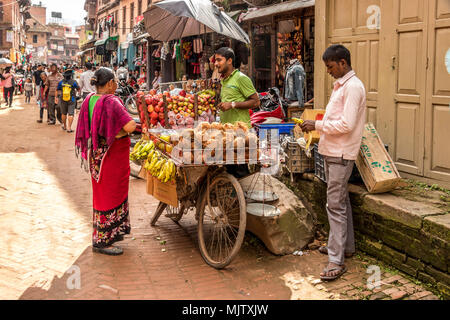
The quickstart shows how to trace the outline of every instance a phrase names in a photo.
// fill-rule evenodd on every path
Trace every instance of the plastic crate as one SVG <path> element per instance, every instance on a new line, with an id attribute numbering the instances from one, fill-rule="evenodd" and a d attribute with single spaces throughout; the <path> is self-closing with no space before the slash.
<path id="1" fill-rule="evenodd" d="M 285 134 L 290 134 L 295 125 L 295 123 L 282 123 L 278 124 L 258 124 L 255 126 L 257 129 L 260 139 L 263 139 L 265 136 L 264 130 L 268 130 L 277 129 L 278 131 L 278 135 Z"/>
<path id="2" fill-rule="evenodd" d="M 314 144 L 313 148 L 314 156 L 314 172 L 315 176 L 325 183 L 326 183 L 325 169 L 324 160 L 323 156 L 318 152 L 318 144 Z"/>
<path id="3" fill-rule="evenodd" d="M 305 153 L 297 143 L 293 142 L 288 142 L 287 147 L 285 151 L 287 155 L 286 164 L 287 168 L 290 173 L 297 173 L 314 172 L 314 162 L 313 158 L 308 158 Z"/>
<path id="4" fill-rule="evenodd" d="M 314 172 L 315 176 L 319 178 L 323 182 L 327 183 L 325 173 L 324 157 L 318 152 L 318 144 L 314 144 L 313 148 L 314 156 Z M 362 182 L 362 179 L 360 174 L 356 166 L 357 165 L 354 165 L 352 173 L 349 179 L 349 182 L 353 183 L 358 182 Z"/>

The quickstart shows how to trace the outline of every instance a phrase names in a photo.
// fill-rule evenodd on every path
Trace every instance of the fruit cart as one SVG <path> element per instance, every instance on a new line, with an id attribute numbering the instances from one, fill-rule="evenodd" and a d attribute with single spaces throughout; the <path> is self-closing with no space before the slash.
<path id="1" fill-rule="evenodd" d="M 233 161 L 228 161 L 230 153 L 221 161 L 186 163 L 186 157 L 175 156 L 169 139 L 174 138 L 154 134 L 150 129 L 146 138 L 153 149 L 148 155 L 144 151 L 143 158 L 147 157 L 144 167 L 147 171 L 147 192 L 161 201 L 151 219 L 151 225 L 154 226 L 163 212 L 174 221 L 178 222 L 183 216 L 191 211 L 195 213 L 195 218 L 198 222 L 198 243 L 201 255 L 207 264 L 218 269 L 226 267 L 237 254 L 242 244 L 246 228 L 246 201 L 243 190 L 237 178 L 227 172 L 227 166 L 239 164 L 255 163 L 257 167 L 261 165 L 261 149 L 257 147 L 257 150 L 246 145 L 243 157 L 233 153 Z M 192 160 L 197 149 L 192 152 Z"/>

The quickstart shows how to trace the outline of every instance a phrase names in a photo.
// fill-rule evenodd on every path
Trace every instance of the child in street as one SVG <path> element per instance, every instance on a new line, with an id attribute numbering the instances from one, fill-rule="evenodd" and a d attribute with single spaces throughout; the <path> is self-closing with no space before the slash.
<path id="1" fill-rule="evenodd" d="M 27 79 L 24 85 L 25 93 L 25 103 L 30 103 L 31 97 L 33 94 L 33 86 L 31 78 L 27 78 Z"/>

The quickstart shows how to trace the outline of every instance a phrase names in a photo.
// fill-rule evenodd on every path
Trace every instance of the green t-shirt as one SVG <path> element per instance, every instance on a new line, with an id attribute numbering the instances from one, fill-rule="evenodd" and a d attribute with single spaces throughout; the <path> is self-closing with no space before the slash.
<path id="1" fill-rule="evenodd" d="M 94 109 L 96 103 L 99 99 L 102 96 L 93 95 L 90 97 L 89 104 L 89 119 L 91 123 Z"/>
<path id="2" fill-rule="evenodd" d="M 220 81 L 222 86 L 220 96 L 222 102 L 243 102 L 247 100 L 250 96 L 257 92 L 256 91 L 250 78 L 241 72 L 237 69 L 235 69 L 230 76 Z M 222 123 L 231 123 L 233 124 L 238 121 L 246 122 L 250 128 L 251 126 L 250 117 L 248 109 L 231 109 L 220 113 L 220 118 Z"/>

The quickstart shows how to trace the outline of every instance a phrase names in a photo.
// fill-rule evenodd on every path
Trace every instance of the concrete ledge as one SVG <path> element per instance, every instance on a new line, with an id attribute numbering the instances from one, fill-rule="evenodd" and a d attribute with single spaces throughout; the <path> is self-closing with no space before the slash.
<path id="1" fill-rule="evenodd" d="M 450 300 L 450 209 L 434 206 L 430 204 L 406 199 L 389 193 L 381 194 L 369 194 L 364 186 L 350 184 L 349 189 L 352 205 L 356 244 L 359 249 L 426 283 L 433 285 L 446 298 Z M 316 178 L 309 176 L 305 179 L 299 178 L 292 183 L 284 176 L 280 179 L 300 196 L 308 209 L 312 209 L 317 217 L 327 231 L 329 227 L 325 208 L 326 202 L 326 184 Z"/>

